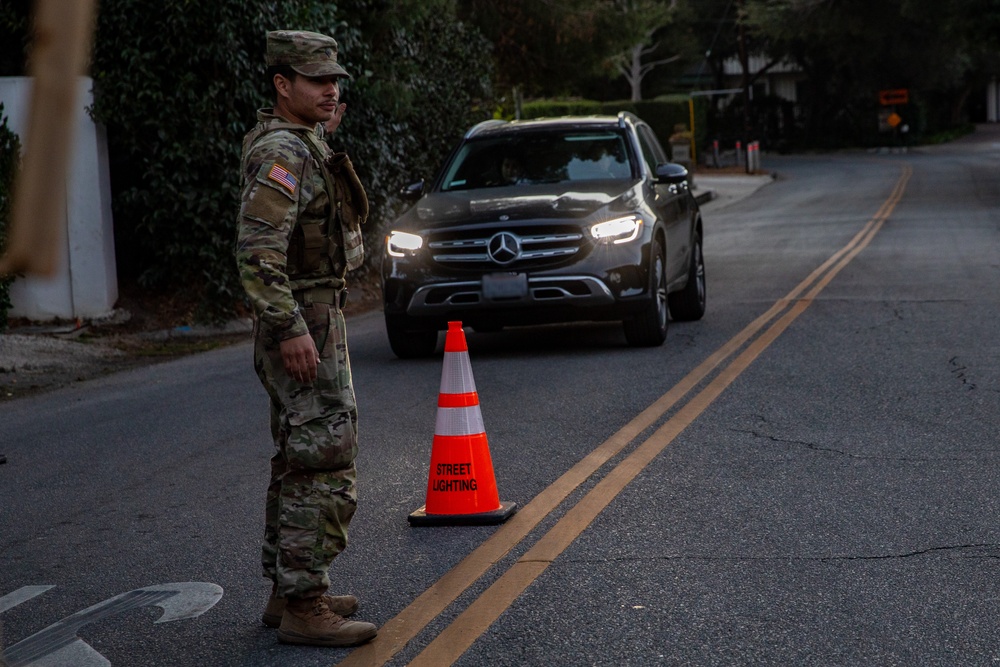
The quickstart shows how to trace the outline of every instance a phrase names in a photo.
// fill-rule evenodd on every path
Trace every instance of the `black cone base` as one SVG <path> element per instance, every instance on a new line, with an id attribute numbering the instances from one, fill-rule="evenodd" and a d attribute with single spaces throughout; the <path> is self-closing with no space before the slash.
<path id="1" fill-rule="evenodd" d="M 410 525 L 415 527 L 457 525 L 489 525 L 502 523 L 516 512 L 516 503 L 501 501 L 501 507 L 494 511 L 470 514 L 427 514 L 424 505 L 410 514 L 408 518 Z"/>

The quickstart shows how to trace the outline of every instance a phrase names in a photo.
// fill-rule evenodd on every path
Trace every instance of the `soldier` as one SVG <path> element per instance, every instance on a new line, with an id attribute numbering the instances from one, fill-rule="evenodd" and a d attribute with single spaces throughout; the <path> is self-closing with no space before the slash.
<path id="1" fill-rule="evenodd" d="M 236 255 L 241 280 L 255 313 L 253 365 L 270 399 L 270 424 L 275 446 L 266 501 L 262 570 L 274 584 L 262 618 L 266 625 L 278 628 L 279 642 L 345 647 L 368 641 L 378 633 L 374 624 L 345 620 L 359 608 L 354 595 L 328 595 L 330 563 L 347 545 L 347 529 L 356 508 L 357 415 L 344 322 L 345 273 L 363 262 L 360 226 L 368 215 L 368 200 L 347 155 L 332 152 L 322 137 L 338 125 L 345 106 L 339 103 L 340 79 L 350 76 L 337 61 L 338 42 L 321 34 L 298 31 L 274 31 L 267 34 L 267 74 L 275 89 L 275 108 L 258 110 L 258 122 L 243 141 L 241 198 Z"/>

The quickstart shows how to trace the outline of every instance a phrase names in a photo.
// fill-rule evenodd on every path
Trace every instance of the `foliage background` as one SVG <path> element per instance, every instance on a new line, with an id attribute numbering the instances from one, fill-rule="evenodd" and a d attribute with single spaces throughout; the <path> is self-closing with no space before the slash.
<path id="1" fill-rule="evenodd" d="M 14 180 L 19 162 L 20 148 L 19 138 L 8 127 L 3 104 L 0 102 L 0 255 L 6 249 L 7 231 L 12 208 L 11 203 Z M 9 290 L 15 276 L 0 276 L 0 332 L 8 327 L 8 312 L 11 306 Z"/>
<path id="2" fill-rule="evenodd" d="M 108 126 L 112 172 L 114 212 L 121 273 L 147 288 L 171 289 L 181 285 L 202 305 L 201 320 L 228 315 L 241 298 L 231 256 L 237 207 L 240 140 L 255 120 L 255 109 L 272 104 L 270 83 L 264 78 L 265 33 L 273 28 L 306 29 L 333 35 L 339 42 L 341 59 L 354 78 L 343 92 L 349 110 L 335 140 L 350 153 L 370 194 L 374 216 L 366 238 L 370 257 L 377 257 L 380 244 L 379 222 L 391 214 L 396 201 L 393 194 L 408 174 L 424 171 L 441 156 L 468 121 L 476 101 L 489 95 L 488 46 L 447 15 L 447 3 L 353 2 L 348 6 L 304 0 L 265 3 L 241 0 L 194 3 L 175 0 L 152 4 L 141 0 L 105 0 L 100 6 L 94 53 L 95 118 Z M 466 64 L 448 78 L 437 73 L 459 62 Z M 436 100 L 417 109 L 415 97 L 424 93 Z"/>

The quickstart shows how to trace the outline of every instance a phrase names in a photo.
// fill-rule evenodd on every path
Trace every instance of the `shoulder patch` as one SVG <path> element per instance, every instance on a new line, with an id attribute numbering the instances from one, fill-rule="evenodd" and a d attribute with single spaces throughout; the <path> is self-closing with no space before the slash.
<path id="1" fill-rule="evenodd" d="M 276 162 L 272 166 L 269 171 L 267 177 L 268 179 L 277 183 L 284 188 L 291 194 L 295 195 L 298 185 L 298 181 L 288 170 Z"/>

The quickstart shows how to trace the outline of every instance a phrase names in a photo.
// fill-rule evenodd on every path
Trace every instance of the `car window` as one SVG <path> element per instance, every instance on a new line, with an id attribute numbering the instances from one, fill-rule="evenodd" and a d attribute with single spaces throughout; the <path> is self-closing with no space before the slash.
<path id="1" fill-rule="evenodd" d="M 473 138 L 462 145 L 445 171 L 441 188 L 445 191 L 474 189 L 515 185 L 632 178 L 632 168 L 623 133 L 616 131 L 567 130 L 542 132 L 522 132 L 501 137 Z"/>
<path id="2" fill-rule="evenodd" d="M 655 174 L 655 169 L 657 165 L 668 161 L 665 153 L 648 126 L 641 125 L 637 128 L 644 160 L 649 168 L 650 174 Z"/>

